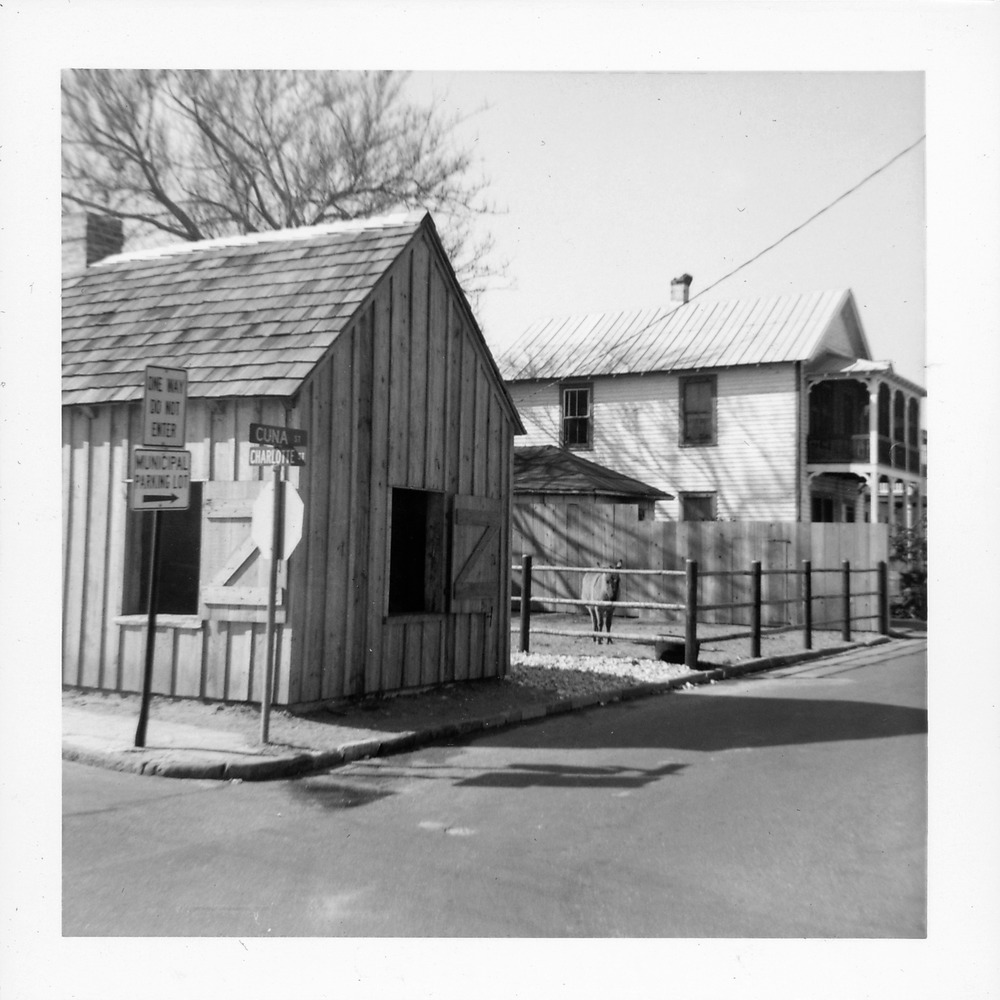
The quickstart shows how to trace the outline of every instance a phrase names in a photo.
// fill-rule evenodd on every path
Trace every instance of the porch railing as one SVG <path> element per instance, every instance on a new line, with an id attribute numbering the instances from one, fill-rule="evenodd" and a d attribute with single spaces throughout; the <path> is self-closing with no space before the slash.
<path id="1" fill-rule="evenodd" d="M 850 435 L 830 436 L 809 436 L 807 442 L 807 462 L 812 463 L 866 463 L 870 461 L 870 439 L 867 433 Z M 920 457 L 919 450 L 880 434 L 877 445 L 878 464 L 901 469 L 916 473 L 920 473 Z"/>
<path id="2" fill-rule="evenodd" d="M 807 443 L 808 462 L 813 463 L 836 462 L 846 463 L 857 462 L 869 462 L 869 434 L 857 434 L 855 435 L 829 436 L 809 436 Z"/>

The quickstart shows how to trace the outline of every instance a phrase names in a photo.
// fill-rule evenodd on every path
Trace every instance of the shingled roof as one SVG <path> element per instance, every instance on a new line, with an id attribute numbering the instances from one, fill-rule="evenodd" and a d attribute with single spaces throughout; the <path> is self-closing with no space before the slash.
<path id="1" fill-rule="evenodd" d="M 108 258 L 63 278 L 63 403 L 126 401 L 141 398 L 143 368 L 155 364 L 187 368 L 191 397 L 291 396 L 327 351 L 381 277 L 422 226 L 433 227 L 429 214 L 419 213 L 188 243 Z"/>
<path id="2" fill-rule="evenodd" d="M 673 499 L 672 495 L 650 485 L 585 459 L 573 453 L 554 446 L 533 446 L 514 449 L 513 487 L 515 495 L 522 493 L 536 493 L 599 496 L 638 500 L 658 500 Z"/>
<path id="3" fill-rule="evenodd" d="M 862 344 L 864 337 L 850 290 L 838 290 L 762 298 L 751 298 L 725 301 L 674 303 L 660 308 L 537 321 L 497 361 L 505 380 L 588 377 L 808 360 L 816 353 L 825 332 L 845 309 L 853 315 Z"/>

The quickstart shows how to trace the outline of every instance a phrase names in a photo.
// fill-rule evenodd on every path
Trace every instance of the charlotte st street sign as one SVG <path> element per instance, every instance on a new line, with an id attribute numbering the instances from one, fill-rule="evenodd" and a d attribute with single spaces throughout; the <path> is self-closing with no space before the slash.
<path id="1" fill-rule="evenodd" d="M 184 450 L 135 448 L 132 454 L 132 462 L 129 507 L 133 510 L 184 510 L 189 508 L 191 460 L 191 452 Z"/>
<path id="2" fill-rule="evenodd" d="M 250 440 L 249 465 L 254 466 L 302 466 L 306 464 L 304 448 L 307 443 L 307 432 L 303 430 L 277 426 L 251 423 L 250 428 Z"/>

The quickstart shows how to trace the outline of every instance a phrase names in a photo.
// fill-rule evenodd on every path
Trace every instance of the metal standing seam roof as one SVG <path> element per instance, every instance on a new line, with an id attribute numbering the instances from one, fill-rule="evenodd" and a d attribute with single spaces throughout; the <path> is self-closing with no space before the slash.
<path id="1" fill-rule="evenodd" d="M 571 495 L 600 495 L 651 500 L 673 499 L 673 495 L 650 485 L 585 459 L 573 453 L 554 446 L 528 446 L 514 449 L 513 487 L 515 495 L 526 493 L 553 493 Z"/>
<path id="2" fill-rule="evenodd" d="M 247 395 L 288 396 L 296 391 L 353 316 L 357 308 L 429 216 L 424 212 L 176 245 L 108 258 L 63 277 L 63 404 L 89 404 L 141 399 L 144 368 L 156 364 L 187 368 L 191 397 Z"/>
<path id="3" fill-rule="evenodd" d="M 542 320 L 533 324 L 505 351 L 498 362 L 503 377 L 508 381 L 545 378 L 569 378 L 803 361 L 813 357 L 827 329 L 852 296 L 850 291 L 841 289 L 771 297 L 709 302 L 672 303 L 661 308 Z"/>

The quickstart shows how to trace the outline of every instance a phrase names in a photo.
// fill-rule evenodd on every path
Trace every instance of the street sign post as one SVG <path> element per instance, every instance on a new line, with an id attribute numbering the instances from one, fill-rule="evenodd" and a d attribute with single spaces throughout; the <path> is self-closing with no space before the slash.
<path id="1" fill-rule="evenodd" d="M 129 509 L 134 510 L 187 510 L 190 503 L 191 452 L 183 450 L 135 448 L 132 455 L 131 484 L 129 494 Z"/>
<path id="2" fill-rule="evenodd" d="M 187 370 L 150 364 L 144 370 L 142 424 L 142 447 L 133 450 L 129 496 L 129 508 L 152 511 L 152 544 L 150 552 L 146 644 L 140 711 L 135 738 L 135 747 L 145 747 L 151 689 L 158 592 L 161 510 L 185 510 L 189 508 L 191 456 L 184 448 L 186 438 Z"/>
<path id="3" fill-rule="evenodd" d="M 254 466 L 273 466 L 274 486 L 255 503 L 251 534 L 265 558 L 270 559 L 266 635 L 266 655 L 261 708 L 261 743 L 268 743 L 270 707 L 274 672 L 274 646 L 278 566 L 281 558 L 287 558 L 301 537 L 302 523 L 302 501 L 293 487 L 288 495 L 283 478 L 283 469 L 287 466 L 302 466 L 306 464 L 304 448 L 307 443 L 307 431 L 279 426 L 251 423 L 250 428 L 250 442 L 249 465 Z M 270 544 L 267 544 L 265 523 L 270 519 Z M 290 543 L 282 537 L 290 527 L 293 539 Z M 286 503 L 291 511 L 286 514 Z"/>
<path id="4" fill-rule="evenodd" d="M 147 366 L 145 370 L 143 408 L 143 431 L 142 444 L 148 446 L 183 448 L 185 443 L 187 391 L 188 378 L 186 370 L 156 366 Z"/>

